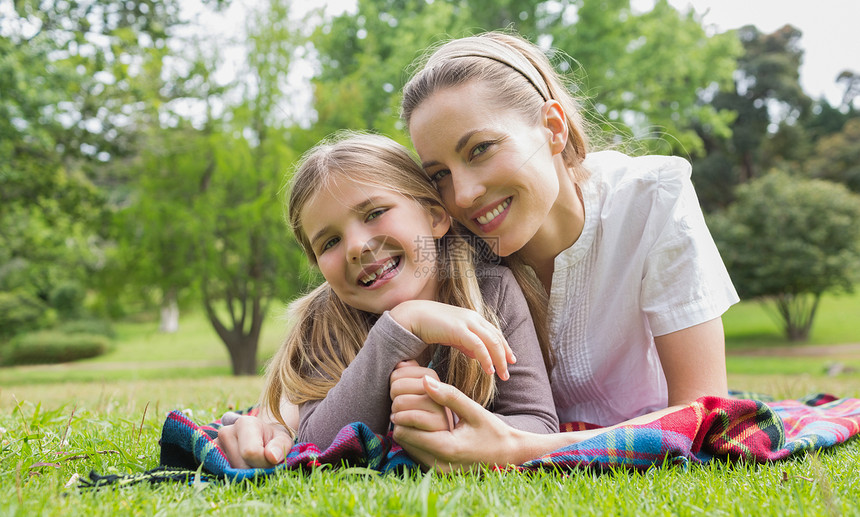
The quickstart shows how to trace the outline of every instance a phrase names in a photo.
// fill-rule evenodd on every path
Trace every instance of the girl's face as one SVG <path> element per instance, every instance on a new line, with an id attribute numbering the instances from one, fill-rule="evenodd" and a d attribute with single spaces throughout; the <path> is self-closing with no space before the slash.
<path id="1" fill-rule="evenodd" d="M 434 300 L 437 288 L 435 240 L 444 235 L 450 227 L 450 219 L 441 207 L 428 209 L 417 201 L 392 191 L 357 183 L 345 178 L 334 180 L 327 189 L 322 189 L 311 198 L 301 211 L 300 218 L 303 230 L 309 240 L 321 272 L 339 298 L 345 303 L 363 311 L 380 314 L 404 301 L 415 299 Z"/>
<path id="2" fill-rule="evenodd" d="M 413 143 L 427 174 L 435 183 L 450 214 L 491 246 L 498 255 L 507 256 L 525 246 L 543 225 L 559 194 L 560 154 L 566 140 L 566 127 L 559 128 L 545 104 L 541 114 L 541 123 L 535 124 L 513 109 L 502 109 L 488 99 L 488 90 L 479 82 L 473 81 L 462 86 L 440 90 L 429 97 L 412 112 L 409 128 Z"/>

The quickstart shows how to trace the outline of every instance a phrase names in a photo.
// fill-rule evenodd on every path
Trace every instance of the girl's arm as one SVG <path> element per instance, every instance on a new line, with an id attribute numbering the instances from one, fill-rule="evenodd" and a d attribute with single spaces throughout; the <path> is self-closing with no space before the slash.
<path id="1" fill-rule="evenodd" d="M 391 403 L 389 396 L 388 381 L 390 373 L 400 361 L 417 358 L 426 350 L 427 344 L 401 326 L 386 311 L 371 329 L 361 349 L 342 374 L 336 385 L 330 389 L 324 399 L 305 402 L 299 405 L 299 418 L 298 441 L 315 443 L 322 450 L 330 445 L 341 428 L 353 422 L 364 422 L 375 433 L 385 433 L 388 428 Z"/>
<path id="2" fill-rule="evenodd" d="M 496 383 L 497 391 L 490 410 L 500 421 L 518 430 L 544 434 L 558 432 L 559 425 L 546 370 L 532 320 L 523 294 L 509 270 L 500 268 L 481 271 L 493 278 L 485 278 L 482 287 L 486 302 L 495 308 L 502 323 L 503 333 L 517 358 L 516 363 L 510 365 L 510 380 Z M 406 421 L 424 431 L 430 431 L 429 427 L 438 427 L 438 422 L 444 421 L 428 399 L 420 374 L 424 369 L 413 367 L 395 370 L 391 376 L 392 420 L 396 425 Z"/>
<path id="3" fill-rule="evenodd" d="M 358 421 L 365 423 L 377 434 L 387 432 L 391 408 L 389 393 L 389 375 L 400 361 L 419 358 L 426 349 L 428 343 L 438 343 L 459 348 L 475 358 L 484 357 L 486 366 L 492 370 L 494 361 L 504 364 L 513 357 L 502 333 L 474 311 L 433 301 L 416 300 L 404 302 L 383 314 L 371 330 L 362 348 L 324 399 L 306 402 L 299 406 L 299 441 L 312 442 L 322 449 L 331 444 L 339 430 L 347 424 Z"/>
<path id="4" fill-rule="evenodd" d="M 437 403 L 446 407 L 458 415 L 459 421 L 453 431 L 427 432 L 414 427 L 410 414 L 395 422 L 394 439 L 413 457 L 424 464 L 445 471 L 467 469 L 476 464 L 500 465 L 519 464 L 566 446 L 574 444 L 620 426 L 644 424 L 684 408 L 699 397 L 709 395 L 727 397 L 723 333 L 721 318 L 716 319 L 657 338 L 658 349 L 668 384 L 670 407 L 634 418 L 607 428 L 545 435 L 524 432 L 513 428 L 466 397 L 454 387 L 425 378 L 424 383 L 427 395 Z"/>

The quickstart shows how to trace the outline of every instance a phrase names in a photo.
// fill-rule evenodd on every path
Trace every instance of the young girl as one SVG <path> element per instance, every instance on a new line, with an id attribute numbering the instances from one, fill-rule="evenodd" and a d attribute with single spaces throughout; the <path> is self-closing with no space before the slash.
<path id="1" fill-rule="evenodd" d="M 590 152 L 578 106 L 540 49 L 514 35 L 491 33 L 451 41 L 437 49 L 404 88 L 402 113 L 427 176 L 434 182 L 449 213 L 503 257 L 514 257 L 530 266 L 548 294 L 548 328 L 556 361 L 550 380 L 560 421 L 584 421 L 606 426 L 650 420 L 705 395 L 727 396 L 722 312 L 739 300 L 705 224 L 690 178 L 690 165 L 681 158 L 656 156 L 632 158 L 617 152 Z M 457 395 L 456 390 L 430 379 L 425 383 L 429 397 L 450 407 L 462 420 L 453 431 L 428 432 L 416 427 L 409 413 L 394 411 L 395 439 L 419 460 L 455 468 L 476 462 L 519 463 L 590 436 L 595 433 L 568 433 L 540 437 L 509 428 Z"/>
<path id="2" fill-rule="evenodd" d="M 454 230 L 435 190 L 405 148 L 383 136 L 348 134 L 317 145 L 303 159 L 292 179 L 288 215 L 292 230 L 312 263 L 318 267 L 327 282 L 292 304 L 294 327 L 268 367 L 263 407 L 283 425 L 287 425 L 280 411 L 284 398 L 299 406 L 298 439 L 326 448 L 343 426 L 356 421 L 364 422 L 376 433 L 386 433 L 390 423 L 391 404 L 389 382 L 392 375 L 397 393 L 407 400 L 416 419 L 427 430 L 450 429 L 448 413 L 423 395 L 422 376 L 435 374 L 425 366 L 431 363 L 440 376 L 515 428 L 538 433 L 557 432 L 558 426 L 540 346 L 525 300 L 510 270 L 493 264 L 476 269 L 472 247 Z M 497 371 L 502 382 L 494 383 L 492 373 Z"/>

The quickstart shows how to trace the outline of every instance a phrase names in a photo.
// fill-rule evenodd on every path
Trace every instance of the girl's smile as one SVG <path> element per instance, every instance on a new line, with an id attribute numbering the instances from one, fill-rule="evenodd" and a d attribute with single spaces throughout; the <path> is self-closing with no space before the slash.
<path id="1" fill-rule="evenodd" d="M 391 309 L 403 301 L 416 299 L 435 300 L 438 284 L 436 276 L 437 256 L 435 241 L 449 231 L 450 219 L 441 207 L 427 208 L 420 202 L 380 186 L 368 185 L 346 178 L 333 179 L 311 197 L 301 210 L 302 231 L 308 236 L 319 269 L 334 291 L 343 302 L 358 309 L 377 314 Z"/>
<path id="2" fill-rule="evenodd" d="M 370 265 L 364 268 L 364 273 L 359 276 L 358 281 L 363 287 L 374 289 L 380 287 L 396 276 L 399 273 L 400 257 L 393 257 Z"/>

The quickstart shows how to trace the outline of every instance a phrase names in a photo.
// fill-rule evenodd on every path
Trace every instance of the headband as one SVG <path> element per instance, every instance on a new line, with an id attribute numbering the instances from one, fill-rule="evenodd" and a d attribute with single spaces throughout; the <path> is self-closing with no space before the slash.
<path id="1" fill-rule="evenodd" d="M 480 57 L 490 59 L 505 65 L 517 72 L 529 81 L 545 102 L 551 98 L 546 82 L 539 72 L 529 60 L 519 52 L 505 44 L 486 37 L 468 37 L 449 42 L 445 47 L 444 59 L 452 59 L 470 57 Z M 431 57 L 426 66 L 432 66 L 436 60 Z M 480 41 L 481 45 L 474 45 L 474 41 Z"/>

